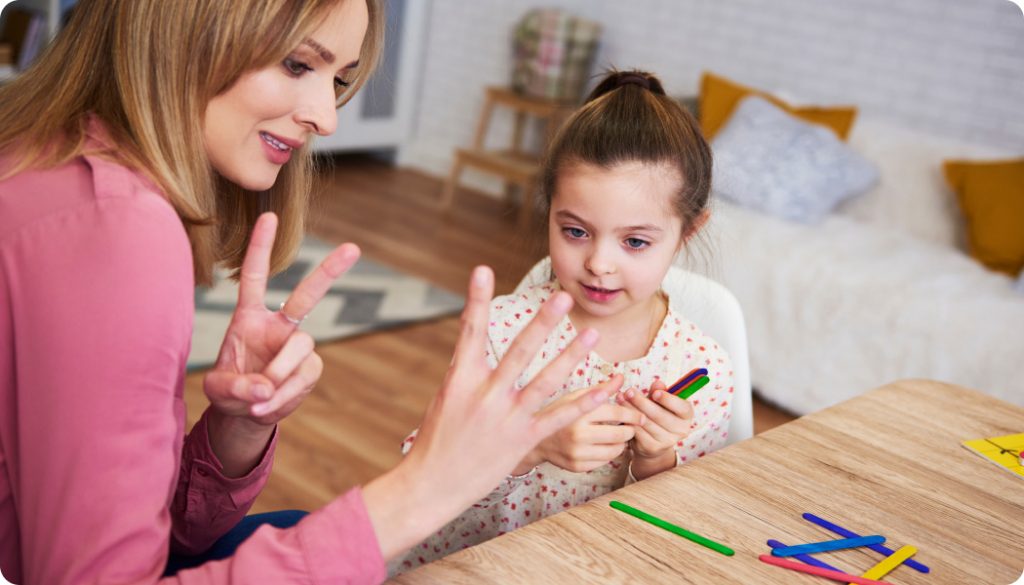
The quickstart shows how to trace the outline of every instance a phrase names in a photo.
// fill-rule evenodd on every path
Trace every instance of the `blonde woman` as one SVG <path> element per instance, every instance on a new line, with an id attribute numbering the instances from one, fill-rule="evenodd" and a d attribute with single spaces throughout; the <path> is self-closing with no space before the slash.
<path id="1" fill-rule="evenodd" d="M 264 307 L 267 275 L 286 266 L 301 238 L 310 185 L 308 140 L 335 131 L 335 109 L 363 84 L 378 58 L 383 18 L 377 0 L 83 0 L 65 29 L 35 66 L 0 91 L 0 569 L 8 580 L 23 584 L 154 583 L 166 572 L 168 554 L 200 555 L 240 522 L 269 475 L 278 422 L 296 409 L 321 375 L 322 363 L 298 323 L 359 256 L 351 243 L 338 247 L 277 311 Z M 609 383 L 555 409 L 537 409 L 596 341 L 596 332 L 585 333 L 522 392 L 511 389 L 541 343 L 573 303 L 567 295 L 554 295 L 494 371 L 486 366 L 485 347 L 493 274 L 479 266 L 471 279 L 462 330 L 450 370 L 422 425 L 416 446 L 399 466 L 286 528 L 259 528 L 227 558 L 177 572 L 170 580 L 185 583 L 370 583 L 384 579 L 386 562 L 434 531 L 492 489 L 539 441 L 604 402 L 619 382 Z M 194 282 L 208 282 L 215 263 L 238 270 L 240 297 L 216 365 L 203 381 L 211 404 L 188 435 L 184 434 L 183 376 L 192 327 Z"/>

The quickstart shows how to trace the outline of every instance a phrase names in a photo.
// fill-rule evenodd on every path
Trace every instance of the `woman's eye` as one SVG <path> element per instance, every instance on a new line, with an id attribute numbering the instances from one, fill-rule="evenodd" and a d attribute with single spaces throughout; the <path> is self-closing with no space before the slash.
<path id="1" fill-rule="evenodd" d="M 287 58 L 283 61 L 283 65 L 288 72 L 295 76 L 299 76 L 308 71 L 312 71 L 312 69 L 306 64 L 291 58 Z"/>
<path id="2" fill-rule="evenodd" d="M 648 246 L 650 242 L 637 238 L 627 238 L 625 241 L 626 245 L 631 249 L 637 250 L 642 249 Z"/>
<path id="3" fill-rule="evenodd" d="M 338 89 L 343 89 L 347 88 L 351 86 L 351 82 L 348 82 L 341 78 L 335 77 L 335 87 Z"/>
<path id="4" fill-rule="evenodd" d="M 586 232 L 580 228 L 571 227 L 563 229 L 564 233 L 573 238 L 582 238 L 586 237 Z"/>

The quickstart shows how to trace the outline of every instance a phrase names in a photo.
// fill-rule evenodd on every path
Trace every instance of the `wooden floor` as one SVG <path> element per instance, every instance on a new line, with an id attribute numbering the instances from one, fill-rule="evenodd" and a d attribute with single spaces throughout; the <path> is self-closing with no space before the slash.
<path id="1" fill-rule="evenodd" d="M 450 361 L 457 334 L 457 316 L 320 345 L 318 350 L 326 366 L 318 388 L 299 410 L 282 424 L 273 473 L 253 512 L 291 508 L 313 510 L 350 487 L 372 479 L 400 461 L 399 443 L 418 424 Z M 362 248 L 364 255 L 463 295 L 472 267 L 483 263 L 495 268 L 498 294 L 510 291 L 543 252 L 527 244 L 528 239 L 517 227 L 515 210 L 499 200 L 461 190 L 450 213 L 441 213 L 436 204 L 441 188 L 440 180 L 414 171 L 398 169 L 369 157 L 338 157 L 326 171 L 310 232 L 332 243 L 354 242 Z M 186 396 L 191 426 L 205 407 L 200 371 L 187 377 Z M 755 432 L 761 432 L 790 420 L 791 416 L 755 400 Z"/>

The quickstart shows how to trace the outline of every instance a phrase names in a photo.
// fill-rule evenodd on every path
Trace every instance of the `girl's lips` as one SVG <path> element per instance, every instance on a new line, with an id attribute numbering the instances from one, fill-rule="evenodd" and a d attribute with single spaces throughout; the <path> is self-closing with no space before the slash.
<path id="1" fill-rule="evenodd" d="M 588 299 L 595 302 L 604 303 L 613 300 L 621 291 L 621 289 L 616 289 L 612 290 L 599 288 L 580 283 Z"/>

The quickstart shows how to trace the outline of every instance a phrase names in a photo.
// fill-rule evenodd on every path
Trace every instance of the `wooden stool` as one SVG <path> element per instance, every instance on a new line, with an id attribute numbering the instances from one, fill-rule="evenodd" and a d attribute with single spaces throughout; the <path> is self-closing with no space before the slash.
<path id="1" fill-rule="evenodd" d="M 463 169 L 469 167 L 500 176 L 504 180 L 506 198 L 510 198 L 515 186 L 522 192 L 522 204 L 519 215 L 520 225 L 527 225 L 535 204 L 534 200 L 540 177 L 540 154 L 523 150 L 522 141 L 527 117 L 536 118 L 544 124 L 545 145 L 553 134 L 562 118 L 571 110 L 573 104 L 524 96 L 506 88 L 488 87 L 483 108 L 472 148 L 456 148 L 451 174 L 445 182 L 440 205 L 444 210 L 451 206 Z M 511 148 L 507 150 L 486 149 L 484 145 L 491 118 L 497 106 L 508 107 L 515 115 Z"/>

